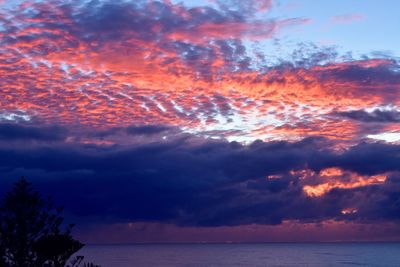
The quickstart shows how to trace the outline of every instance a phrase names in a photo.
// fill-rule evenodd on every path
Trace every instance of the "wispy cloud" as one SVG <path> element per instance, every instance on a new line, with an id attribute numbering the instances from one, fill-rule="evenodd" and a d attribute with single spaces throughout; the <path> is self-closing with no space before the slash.
<path id="1" fill-rule="evenodd" d="M 353 13 L 351 14 L 346 14 L 334 16 L 330 18 L 331 21 L 335 23 L 345 24 L 362 21 L 366 19 L 365 15 L 361 14 Z"/>

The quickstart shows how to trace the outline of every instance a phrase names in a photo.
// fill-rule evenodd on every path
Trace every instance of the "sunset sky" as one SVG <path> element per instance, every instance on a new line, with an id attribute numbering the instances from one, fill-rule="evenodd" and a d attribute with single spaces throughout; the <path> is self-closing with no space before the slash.
<path id="1" fill-rule="evenodd" d="M 400 241 L 400 118 L 400 2 L 395 0 L 341 0 L 329 1 L 307 0 L 197 0 L 176 1 L 50 0 L 1 0 L 0 7 L 0 190 L 1 195 L 19 176 L 26 176 L 44 195 L 51 195 L 56 203 L 64 205 L 66 219 L 76 223 L 75 234 L 88 243 L 170 242 L 357 241 Z"/>

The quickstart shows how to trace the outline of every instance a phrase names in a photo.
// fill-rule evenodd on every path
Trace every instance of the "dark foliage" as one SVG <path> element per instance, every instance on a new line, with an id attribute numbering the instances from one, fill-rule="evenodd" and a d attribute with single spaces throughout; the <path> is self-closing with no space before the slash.
<path id="1" fill-rule="evenodd" d="M 55 208 L 49 198 L 46 200 L 41 197 L 39 193 L 33 190 L 32 185 L 22 177 L 14 186 L 11 192 L 7 193 L 0 203 L 0 267 L 61 267 L 65 266 L 68 260 L 72 255 L 83 247 L 82 243 L 74 239 L 71 234 L 72 225 L 63 228 L 62 208 Z"/>
<path id="2" fill-rule="evenodd" d="M 69 257 L 84 246 L 78 241 L 73 239 L 70 235 L 66 234 L 60 234 L 56 235 L 52 234 L 52 235 L 43 236 L 37 240 L 34 245 L 34 249 L 36 252 L 39 259 L 43 259 L 40 261 L 48 261 L 52 263 L 58 263 L 56 264 L 52 264 L 56 267 L 60 266 L 64 266 L 65 262 L 70 258 Z"/>

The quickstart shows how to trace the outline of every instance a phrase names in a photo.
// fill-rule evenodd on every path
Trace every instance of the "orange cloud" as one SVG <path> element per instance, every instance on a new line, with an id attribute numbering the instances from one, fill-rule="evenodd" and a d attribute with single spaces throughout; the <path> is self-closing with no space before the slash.
<path id="1" fill-rule="evenodd" d="M 262 71 L 249 67 L 249 59 L 242 43 L 233 39 L 248 39 L 268 38 L 280 28 L 290 25 L 306 23 L 304 19 L 291 19 L 280 21 L 234 21 L 231 17 L 219 22 L 211 20 L 202 21 L 206 9 L 187 10 L 181 6 L 170 4 L 164 7 L 180 20 L 166 23 L 143 20 L 151 28 L 145 33 L 139 32 L 140 28 L 130 20 L 122 20 L 118 29 L 113 23 L 101 29 L 87 22 L 76 21 L 67 9 L 50 3 L 30 4 L 39 13 L 35 17 L 19 12 L 9 24 L 19 26 L 7 28 L 7 34 L 1 35 L 3 43 L 0 58 L 0 68 L 2 97 L 0 103 L 2 110 L 22 110 L 49 123 L 81 124 L 96 127 L 107 127 L 145 122 L 177 125 L 193 132 L 219 132 L 227 138 L 234 131 L 238 137 L 242 136 L 252 140 L 300 139 L 309 136 L 321 136 L 343 142 L 363 139 L 374 130 L 363 123 L 332 116 L 334 112 L 399 104 L 400 80 L 397 63 L 391 60 L 373 59 L 315 65 L 308 68 L 281 66 L 271 67 Z M 145 10 L 158 14 L 157 5 L 148 5 Z M 397 130 L 398 126 L 388 123 L 384 128 Z M 193 24 L 185 28 L 183 22 L 189 22 Z M 172 22 L 180 25 L 169 29 Z M 201 20 L 196 25 L 194 19 Z"/>
<path id="2" fill-rule="evenodd" d="M 319 197 L 325 194 L 331 190 L 335 188 L 342 189 L 348 189 L 366 186 L 376 184 L 381 184 L 385 182 L 387 178 L 387 176 L 383 174 L 370 176 L 363 176 L 336 168 L 329 168 L 327 169 L 321 170 L 319 174 L 321 178 L 323 178 L 322 182 L 312 185 L 304 185 L 303 189 L 306 195 L 310 197 Z M 342 213 L 344 214 L 348 214 L 356 212 L 356 209 L 351 209 L 349 210 L 343 210 Z"/>

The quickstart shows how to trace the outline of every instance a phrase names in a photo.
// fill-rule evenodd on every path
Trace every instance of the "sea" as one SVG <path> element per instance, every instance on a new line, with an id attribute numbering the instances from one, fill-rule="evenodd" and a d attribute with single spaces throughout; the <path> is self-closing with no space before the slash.
<path id="1" fill-rule="evenodd" d="M 104 267 L 152 267 L 163 266 L 167 267 L 178 266 L 193 267 L 224 266 L 277 266 L 281 267 L 292 266 L 316 266 L 320 267 L 329 266 L 377 266 L 388 267 L 393 266 L 400 267 L 400 243 L 285 243 L 239 244 L 145 244 L 123 245 L 87 245 L 77 254 L 85 256 L 85 260 L 90 261 Z"/>

